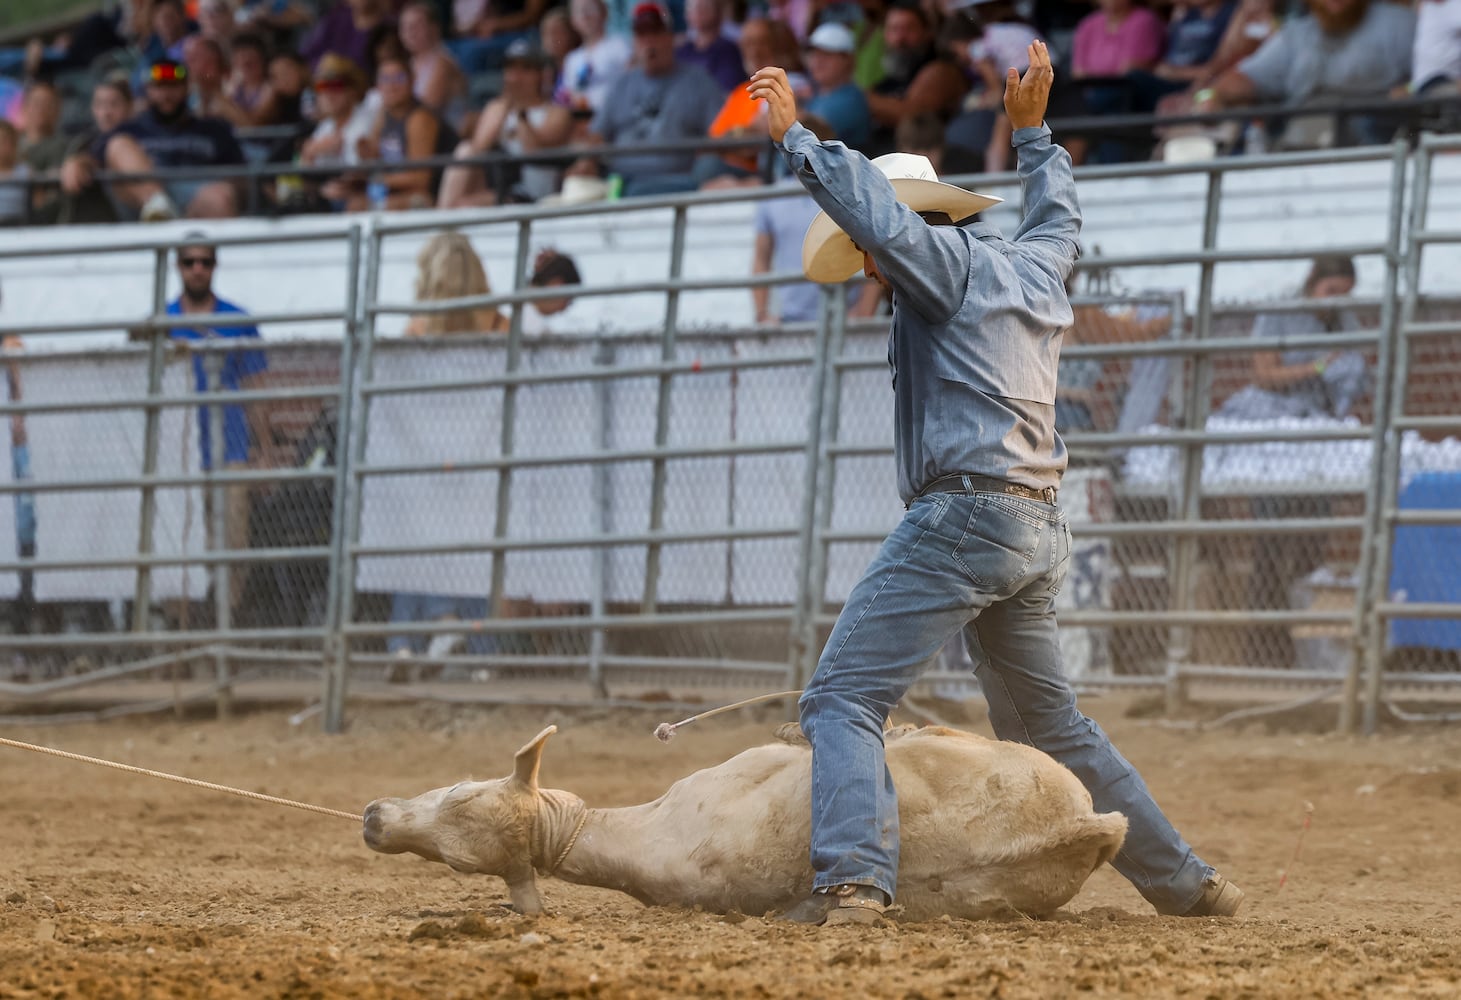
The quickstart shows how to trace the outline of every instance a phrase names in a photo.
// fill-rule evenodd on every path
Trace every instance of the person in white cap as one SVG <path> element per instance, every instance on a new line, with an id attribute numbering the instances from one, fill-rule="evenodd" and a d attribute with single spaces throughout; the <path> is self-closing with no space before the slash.
<path id="1" fill-rule="evenodd" d="M 975 216 L 999 200 L 941 183 L 925 158 L 896 153 L 871 161 L 840 143 L 819 141 L 797 121 L 797 105 L 782 69 L 768 66 L 751 77 L 751 95 L 768 104 L 769 131 L 795 174 L 824 211 L 806 232 L 803 267 L 813 281 L 842 282 L 859 269 L 893 293 L 891 338 L 898 489 L 908 509 L 849 596 L 800 701 L 800 723 L 813 748 L 811 790 L 813 892 L 783 916 L 801 924 L 877 922 L 895 895 L 899 846 L 898 804 L 884 756 L 883 725 L 889 713 L 950 637 L 963 630 L 998 737 L 1032 744 L 1070 768 L 1090 790 L 1097 811 L 1124 813 L 1130 828 L 1115 865 L 1162 914 L 1232 915 L 1244 894 L 1198 858 L 1162 813 L 1139 775 L 1095 723 L 1081 713 L 1063 673 L 1053 603 L 1070 564 L 1072 536 L 1056 495 L 1068 456 L 1054 426 L 1056 372 L 1063 332 L 1074 320 L 1063 285 L 1079 254 L 1080 217 L 1069 157 L 1042 123 L 1054 74 L 1045 44 L 1035 42 L 1025 77 L 1009 68 L 1003 102 L 1012 124 L 1026 215 L 1011 241 Z"/>
<path id="2" fill-rule="evenodd" d="M 806 104 L 807 111 L 820 117 L 830 124 L 839 140 L 856 149 L 863 149 L 871 135 L 871 122 L 869 106 L 864 92 L 854 81 L 856 43 L 853 31 L 844 24 L 826 22 L 815 28 L 808 41 L 805 62 L 809 74 L 816 87 L 816 93 Z"/>

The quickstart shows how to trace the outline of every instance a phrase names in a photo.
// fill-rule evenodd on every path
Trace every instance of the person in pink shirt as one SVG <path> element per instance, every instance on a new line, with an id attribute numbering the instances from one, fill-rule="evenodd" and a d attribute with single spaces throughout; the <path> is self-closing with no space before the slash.
<path id="1" fill-rule="evenodd" d="M 1133 0 L 1097 0 L 1097 9 L 1079 22 L 1073 39 L 1071 74 L 1080 89 L 1086 112 L 1094 115 L 1126 113 L 1132 110 L 1133 91 L 1126 77 L 1130 72 L 1151 69 L 1162 59 L 1166 45 L 1166 29 L 1163 20 L 1149 9 L 1133 5 Z M 1093 162 L 1118 162 L 1130 158 L 1122 142 L 1116 139 L 1101 139 L 1095 143 L 1089 158 Z M 1072 137 L 1066 144 L 1076 164 L 1085 161 L 1085 140 Z"/>
<path id="2" fill-rule="evenodd" d="M 1166 29 L 1162 19 L 1146 7 L 1135 6 L 1132 0 L 1097 0 L 1097 9 L 1080 21 L 1074 35 L 1072 55 L 1072 76 L 1077 79 L 1095 77 L 1118 77 L 1134 70 L 1149 70 L 1157 64 L 1165 51 Z"/>

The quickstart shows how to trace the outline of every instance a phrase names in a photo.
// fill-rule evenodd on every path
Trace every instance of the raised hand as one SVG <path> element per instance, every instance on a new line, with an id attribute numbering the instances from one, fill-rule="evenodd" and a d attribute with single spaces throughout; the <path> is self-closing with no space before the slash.
<path id="1" fill-rule="evenodd" d="M 1012 67 L 1007 70 L 1004 105 L 1012 127 L 1016 129 L 1027 127 L 1039 127 L 1043 122 L 1054 75 L 1047 47 L 1043 41 L 1036 40 L 1028 46 L 1029 66 L 1022 79 L 1018 71 Z"/>
<path id="2" fill-rule="evenodd" d="M 751 78 L 748 89 L 753 100 L 765 100 L 767 106 L 769 133 L 773 141 L 781 142 L 787 129 L 797 121 L 796 99 L 784 68 L 766 67 L 757 71 Z"/>

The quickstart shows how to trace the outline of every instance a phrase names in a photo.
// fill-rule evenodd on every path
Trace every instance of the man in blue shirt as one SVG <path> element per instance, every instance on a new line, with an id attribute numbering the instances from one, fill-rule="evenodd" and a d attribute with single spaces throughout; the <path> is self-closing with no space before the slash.
<path id="1" fill-rule="evenodd" d="M 217 263 L 216 248 L 204 240 L 200 233 L 189 233 L 176 254 L 183 293 L 166 307 L 166 315 L 213 314 L 244 314 L 244 309 L 215 295 L 211 286 Z M 195 352 L 192 358 L 196 391 L 203 393 L 211 389 L 231 391 L 254 388 L 267 366 L 266 354 L 260 349 L 228 351 L 220 356 L 212 352 Z M 247 467 L 269 443 L 263 404 L 242 405 L 223 405 L 223 470 Z M 247 547 L 250 500 L 248 484 L 230 484 L 227 488 L 227 549 L 235 550 Z M 198 329 L 181 327 L 170 330 L 173 339 L 190 342 L 213 342 L 223 338 L 258 342 L 261 336 L 255 326 L 223 326 Z M 210 406 L 198 407 L 196 432 L 199 440 L 201 469 L 214 469 Z"/>
<path id="2" fill-rule="evenodd" d="M 866 96 L 854 80 L 856 43 L 853 31 L 845 25 L 829 22 L 817 27 L 808 40 L 805 60 L 809 74 L 816 86 L 816 94 L 806 103 L 806 112 L 820 116 L 830 124 L 837 138 L 852 148 L 862 150 L 871 137 L 871 114 Z"/>
<path id="3" fill-rule="evenodd" d="M 963 631 L 998 737 L 1036 746 L 1069 768 L 1089 790 L 1097 812 L 1121 812 L 1129 821 L 1125 843 L 1114 864 L 1162 914 L 1232 915 L 1243 898 L 1241 891 L 1196 857 L 1156 804 L 1140 777 L 1095 723 L 1080 712 L 1063 672 L 1053 603 L 1069 567 L 1072 536 L 1056 498 L 1067 455 L 1054 426 L 1056 372 L 1063 333 L 1074 320 L 1063 286 L 1079 254 L 1080 217 L 1070 159 L 1042 124 L 1054 72 L 1045 45 L 1036 41 L 1025 77 L 1008 69 L 1004 102 L 1013 130 L 1026 211 L 1014 240 L 1007 240 L 976 215 L 997 200 L 940 183 L 926 158 L 894 153 L 875 164 L 838 142 L 820 142 L 798 122 L 796 102 L 783 70 L 769 66 L 752 76 L 751 95 L 768 103 L 769 130 L 795 174 L 823 210 L 803 241 L 803 268 L 812 280 L 836 283 L 861 270 L 894 295 L 889 357 L 893 372 L 895 447 L 899 492 L 908 509 L 849 596 L 800 701 L 801 725 L 813 748 L 811 794 L 813 892 L 784 916 L 808 924 L 876 922 L 895 892 L 899 848 L 898 799 L 884 758 L 883 723 L 949 638 Z"/>

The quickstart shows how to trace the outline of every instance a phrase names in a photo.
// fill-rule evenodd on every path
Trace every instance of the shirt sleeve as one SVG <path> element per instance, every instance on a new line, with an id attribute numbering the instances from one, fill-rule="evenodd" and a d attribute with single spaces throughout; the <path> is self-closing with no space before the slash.
<path id="1" fill-rule="evenodd" d="M 228 123 L 217 119 L 214 123 L 215 133 L 215 151 L 217 165 L 236 165 L 245 163 L 244 156 L 233 129 Z"/>
<path id="2" fill-rule="evenodd" d="M 617 130 L 614 115 L 616 108 L 623 105 L 624 97 L 622 82 L 625 78 L 621 77 L 610 84 L 605 93 L 603 101 L 595 109 L 590 125 L 590 131 L 608 142 L 613 142 Z"/>
<path id="3" fill-rule="evenodd" d="M 1081 219 L 1070 157 L 1064 148 L 1053 143 L 1049 127 L 1042 126 L 1022 128 L 1013 133 L 1012 142 L 1017 151 L 1018 170 L 1021 181 L 1024 215 L 1013 241 L 1026 253 L 1035 255 L 1050 272 L 1063 283 L 1080 255 L 1079 238 Z"/>
<path id="4" fill-rule="evenodd" d="M 700 136 L 706 135 L 715 120 L 724 101 L 726 93 L 715 79 L 707 73 L 701 73 L 701 82 L 697 90 L 699 96 L 694 101 L 694 127 Z"/>
<path id="5" fill-rule="evenodd" d="M 106 169 L 106 147 L 113 136 L 124 132 L 124 125 L 110 131 L 97 134 L 86 150 L 102 169 Z"/>
<path id="6" fill-rule="evenodd" d="M 233 354 L 237 368 L 237 377 L 243 378 L 259 374 L 268 369 L 267 354 L 263 349 L 239 350 Z M 249 340 L 261 344 L 261 336 L 257 327 L 245 327 L 237 330 L 237 338 Z"/>
<path id="7" fill-rule="evenodd" d="M 1294 22 L 1290 22 L 1275 35 L 1266 41 L 1255 53 L 1239 63 L 1237 70 L 1251 81 L 1259 98 L 1265 100 L 1272 100 L 1285 97 L 1288 71 L 1296 56 L 1294 37 Z"/>
<path id="8" fill-rule="evenodd" d="M 754 221 L 754 234 L 759 235 L 774 235 L 771 212 L 774 206 L 784 205 L 784 199 L 773 199 L 767 200 L 763 199 L 757 203 Z"/>
<path id="9" fill-rule="evenodd" d="M 1269 340 L 1281 337 L 1290 332 L 1290 328 L 1294 325 L 1284 313 L 1261 313 L 1255 318 L 1252 330 L 1253 339 Z"/>
<path id="10" fill-rule="evenodd" d="M 863 155 L 836 141 L 821 142 L 800 123 L 794 123 L 784 136 L 781 144 L 790 168 L 816 202 L 857 246 L 871 254 L 882 274 L 898 295 L 929 323 L 943 322 L 959 310 L 967 291 L 973 256 L 965 233 L 952 226 L 929 226 L 919 215 L 898 201 L 892 182 Z"/>
<path id="11" fill-rule="evenodd" d="M 1137 7 L 1131 15 L 1139 20 L 1132 38 L 1129 59 L 1133 62 L 1155 62 L 1164 54 L 1166 43 L 1166 29 L 1160 17 L 1148 9 Z"/>

